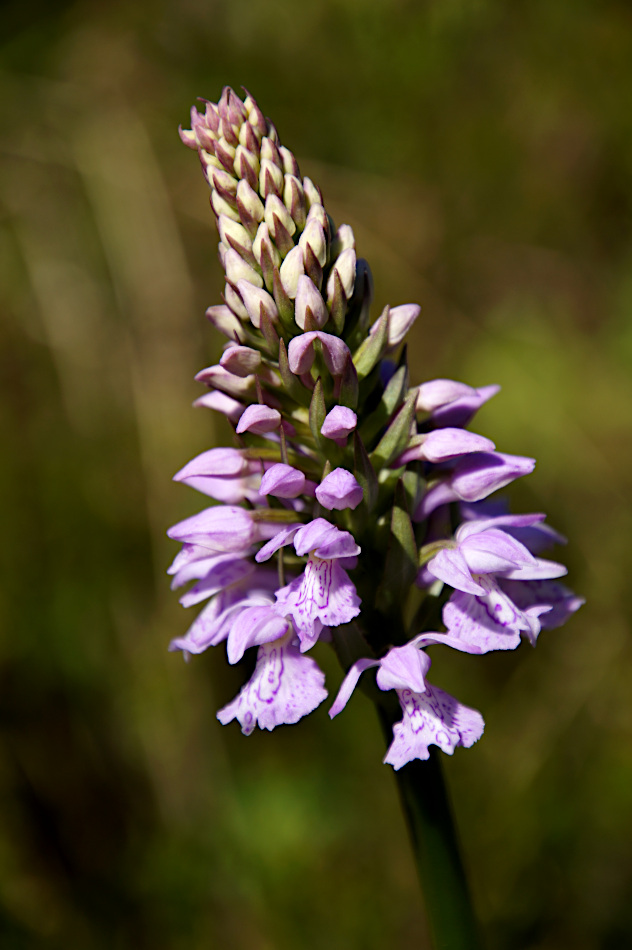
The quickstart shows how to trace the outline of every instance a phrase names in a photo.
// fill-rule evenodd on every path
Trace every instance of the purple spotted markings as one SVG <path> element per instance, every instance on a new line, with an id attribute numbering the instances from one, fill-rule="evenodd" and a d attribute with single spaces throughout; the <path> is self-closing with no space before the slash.
<path id="1" fill-rule="evenodd" d="M 481 406 L 499 391 L 496 385 L 473 386 L 448 379 L 431 380 L 411 389 L 401 343 L 421 312 L 417 304 L 398 304 L 370 320 L 372 281 L 367 261 L 358 257 L 352 227 L 334 225 L 317 186 L 301 173 L 296 159 L 249 94 L 243 100 L 227 87 L 219 101 L 191 111 L 191 130 L 181 130 L 182 141 L 199 155 L 219 233 L 219 259 L 226 277 L 222 304 L 207 308 L 208 321 L 227 339 L 219 364 L 202 369 L 195 378 L 208 389 L 194 404 L 221 413 L 234 429 L 234 446 L 209 449 L 184 466 L 174 478 L 213 500 L 210 507 L 176 524 L 167 534 L 183 546 L 170 568 L 173 588 L 189 587 L 181 597 L 183 607 L 203 605 L 198 617 L 169 647 L 189 658 L 223 642 L 229 663 L 238 665 L 256 650 L 256 665 L 237 696 L 216 714 L 223 725 L 237 719 L 244 734 L 294 723 L 318 708 L 328 696 L 317 654 L 333 644 L 347 671 L 329 714 L 333 718 L 344 709 L 361 677 L 374 677 L 379 696 L 393 690 L 402 712 L 384 761 L 397 769 L 414 759 L 427 759 L 432 744 L 448 754 L 479 740 L 484 726 L 481 714 L 427 681 L 432 651 L 458 650 L 476 656 L 495 650 L 515 649 L 524 638 L 534 645 L 541 631 L 561 626 L 584 602 L 560 581 L 567 569 L 540 556 L 547 548 L 566 541 L 537 514 L 513 515 L 491 495 L 534 470 L 534 459 L 500 453 L 489 438 L 466 429 Z M 407 629 L 405 618 L 418 614 L 442 618 L 444 630 Z"/>

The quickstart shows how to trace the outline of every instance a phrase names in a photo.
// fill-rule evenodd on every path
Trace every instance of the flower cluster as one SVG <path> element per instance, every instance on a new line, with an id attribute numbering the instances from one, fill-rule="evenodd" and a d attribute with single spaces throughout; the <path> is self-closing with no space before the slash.
<path id="1" fill-rule="evenodd" d="M 196 376 L 210 390 L 195 403 L 223 413 L 235 427 L 235 447 L 206 450 L 174 477 L 219 502 L 169 529 L 169 536 L 183 545 L 171 568 L 174 588 L 193 582 L 180 601 L 185 607 L 207 602 L 185 635 L 172 641 L 171 648 L 192 655 L 225 641 L 229 663 L 237 663 L 248 649 L 258 649 L 254 673 L 236 698 L 217 713 L 222 724 L 237 718 L 244 733 L 297 721 L 325 700 L 324 675 L 309 652 L 319 640 L 332 643 L 348 672 L 329 715 L 340 713 L 364 670 L 374 666 L 379 690 L 395 690 L 403 713 L 384 761 L 397 769 L 413 758 L 427 758 L 430 743 L 451 754 L 456 746 L 471 746 L 483 732 L 482 716 L 428 682 L 428 646 L 441 645 L 472 654 L 517 647 L 523 633 L 533 645 L 541 629 L 559 626 L 582 602 L 557 580 L 566 568 L 539 555 L 562 538 L 544 523 L 544 514 L 512 515 L 486 498 L 534 468 L 532 459 L 498 453 L 490 440 L 466 429 L 478 408 L 498 391 L 496 386 L 475 388 L 443 378 L 410 388 L 405 351 L 397 351 L 421 309 L 413 303 L 388 308 L 371 324 L 372 282 L 367 262 L 357 258 L 353 230 L 347 225 L 335 226 L 313 181 L 301 176 L 297 162 L 249 94 L 243 101 L 227 87 L 219 101 L 191 111 L 191 130 L 181 131 L 182 140 L 199 154 L 220 236 L 219 257 L 226 276 L 223 305 L 210 307 L 206 316 L 227 339 L 220 361 Z"/>

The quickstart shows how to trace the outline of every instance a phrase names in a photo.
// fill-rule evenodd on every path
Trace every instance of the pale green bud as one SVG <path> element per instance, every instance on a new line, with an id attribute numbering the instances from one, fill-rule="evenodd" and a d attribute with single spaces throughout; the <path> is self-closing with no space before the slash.
<path id="1" fill-rule="evenodd" d="M 292 152 L 283 146 L 279 146 L 279 152 L 282 162 L 282 166 L 285 173 L 300 179 L 300 170 L 296 159 Z"/>
<path id="2" fill-rule="evenodd" d="M 233 196 L 236 194 L 237 182 L 235 178 L 223 168 L 217 168 L 211 167 L 209 170 L 209 177 L 212 181 L 213 187 L 217 189 L 227 201 L 229 196 Z"/>
<path id="3" fill-rule="evenodd" d="M 301 329 L 309 331 L 322 328 L 328 321 L 329 315 L 322 297 L 320 293 L 310 278 L 306 274 L 298 277 L 295 304 L 295 321 Z"/>
<path id="4" fill-rule="evenodd" d="M 259 196 L 246 180 L 241 180 L 237 187 L 236 198 L 237 208 L 241 222 L 247 229 L 252 236 L 256 234 L 259 223 L 264 219 L 264 206 Z"/>
<path id="5" fill-rule="evenodd" d="M 231 339 L 241 341 L 243 338 L 242 324 L 229 307 L 224 305 L 220 305 L 207 308 L 206 315 L 210 322 L 222 333 Z"/>
<path id="6" fill-rule="evenodd" d="M 246 346 L 237 345 L 235 346 L 228 346 L 220 359 L 220 365 L 229 372 L 240 378 L 244 378 L 256 372 L 261 363 L 261 352 Z"/>
<path id="7" fill-rule="evenodd" d="M 266 223 L 262 222 L 259 226 L 253 244 L 253 252 L 256 260 L 261 266 L 262 260 L 262 252 L 264 247 L 267 248 L 269 254 L 272 260 L 273 266 L 280 266 L 281 258 L 278 250 L 272 241 Z"/>
<path id="8" fill-rule="evenodd" d="M 334 275 L 338 274 L 347 301 L 352 296 L 355 281 L 356 263 L 356 254 L 354 248 L 347 248 L 337 259 L 331 271 L 327 284 L 327 296 L 328 304 L 332 303 L 335 287 L 335 279 Z"/>
<path id="9" fill-rule="evenodd" d="M 243 279 L 258 287 L 263 287 L 263 281 L 261 275 L 252 267 L 232 248 L 225 253 L 224 264 L 227 280 L 236 287 L 239 280 Z"/>
<path id="10" fill-rule="evenodd" d="M 231 310 L 235 314 L 243 321 L 247 321 L 249 318 L 248 312 L 243 303 L 242 299 L 235 289 L 230 283 L 226 283 L 224 291 L 224 298 L 226 303 Z"/>
<path id="11" fill-rule="evenodd" d="M 247 256 L 252 253 L 252 241 L 245 227 L 224 215 L 220 215 L 218 222 L 218 228 L 222 241 L 238 252 L 242 257 Z"/>
<path id="12" fill-rule="evenodd" d="M 299 179 L 293 175 L 286 173 L 283 196 L 283 200 L 299 230 L 302 230 L 305 225 L 306 219 L 306 205 L 303 187 Z"/>
<path id="13" fill-rule="evenodd" d="M 211 205 L 218 218 L 223 215 L 239 223 L 239 215 L 237 210 L 216 191 L 213 191 L 211 197 Z"/>
<path id="14" fill-rule="evenodd" d="M 305 228 L 299 240 L 299 245 L 305 252 L 308 245 L 322 268 L 324 267 L 327 259 L 327 243 L 325 233 L 322 226 L 319 221 L 315 219 L 310 219 L 307 223 Z"/>
<path id="15" fill-rule="evenodd" d="M 262 139 L 260 156 L 261 160 L 269 160 L 279 168 L 283 169 L 283 163 L 277 144 L 267 136 Z"/>
<path id="16" fill-rule="evenodd" d="M 259 330 L 260 326 L 262 311 L 273 323 L 278 321 L 278 311 L 274 300 L 272 296 L 264 290 L 253 286 L 252 284 L 244 280 L 240 280 L 237 286 L 251 321 L 254 326 Z"/>
<path id="17" fill-rule="evenodd" d="M 345 250 L 349 248 L 355 249 L 355 237 L 352 228 L 346 224 L 342 224 L 338 229 L 332 243 L 331 253 L 334 260 Z"/>
<path id="18" fill-rule="evenodd" d="M 322 205 L 322 194 L 319 189 L 312 181 L 309 177 L 303 177 L 303 183 L 304 191 L 308 208 L 310 208 L 314 204 L 318 204 Z"/>
<path id="19" fill-rule="evenodd" d="M 296 225 L 288 210 L 280 198 L 273 194 L 267 196 L 265 204 L 265 213 L 264 217 L 270 234 L 278 245 L 277 222 L 280 222 L 290 236 L 296 231 Z"/>
<path id="20" fill-rule="evenodd" d="M 266 198 L 270 194 L 282 195 L 284 183 L 284 175 L 280 168 L 269 159 L 263 159 L 260 166 L 259 181 L 259 191 L 262 197 Z"/>
<path id="21" fill-rule="evenodd" d="M 245 179 L 253 188 L 257 188 L 260 169 L 260 164 L 257 156 L 242 145 L 238 145 L 235 154 L 233 165 L 235 173 L 242 179 Z"/>
<path id="22" fill-rule="evenodd" d="M 288 297 L 292 299 L 296 298 L 299 277 L 304 274 L 304 263 L 302 250 L 297 244 L 288 254 L 282 264 L 279 272 L 282 285 Z"/>

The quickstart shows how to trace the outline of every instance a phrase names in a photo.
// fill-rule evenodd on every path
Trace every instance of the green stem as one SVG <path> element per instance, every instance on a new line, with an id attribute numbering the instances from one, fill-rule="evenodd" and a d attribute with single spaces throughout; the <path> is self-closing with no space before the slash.
<path id="1" fill-rule="evenodd" d="M 428 761 L 413 760 L 395 773 L 425 900 L 426 912 L 434 950 L 482 950 L 482 941 L 470 897 L 447 790 L 441 768 L 440 751 L 432 747 Z M 391 743 L 393 719 L 383 707 L 377 707 L 387 743 Z"/>

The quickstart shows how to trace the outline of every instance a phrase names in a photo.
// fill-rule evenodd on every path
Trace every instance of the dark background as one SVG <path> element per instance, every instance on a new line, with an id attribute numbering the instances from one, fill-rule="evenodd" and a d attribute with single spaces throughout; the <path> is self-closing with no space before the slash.
<path id="1" fill-rule="evenodd" d="M 2 550 L 0 680 L 0 943 L 3 948 L 331 950 L 426 944 L 423 910 L 390 768 L 379 764 L 384 749 L 371 706 L 360 693 L 332 725 L 324 706 L 297 726 L 244 739 L 236 725 L 220 728 L 214 712 L 238 691 L 241 675 L 216 650 L 185 664 L 165 648 L 189 623 L 163 573 L 176 550 L 165 528 L 203 506 L 203 498 L 169 480 L 190 457 L 226 438 L 227 430 L 211 413 L 189 408 L 200 389 L 192 375 L 217 358 L 221 343 L 203 318 L 206 305 L 218 302 L 222 283 L 206 189 L 194 154 L 180 144 L 176 130 L 198 95 L 217 100 L 225 83 L 248 87 L 323 193 L 334 219 L 354 226 L 359 252 L 372 263 L 378 313 L 383 303 L 422 303 L 410 350 L 413 382 L 443 376 L 504 387 L 474 424 L 504 451 L 538 457 L 536 472 L 512 490 L 515 510 L 543 510 L 571 542 L 563 554 L 571 584 L 589 602 L 567 626 L 508 656 L 434 655 L 433 680 L 483 712 L 488 727 L 480 744 L 445 761 L 477 902 L 493 950 L 618 950 L 632 943 L 632 650 L 629 633 L 632 509 L 632 14 L 629 4 L 601 0 L 329 2 L 165 0 L 161 3 L 4 4 L 0 13 L 0 305 Z M 319 654 L 333 694 L 341 675 L 324 647 Z"/>

